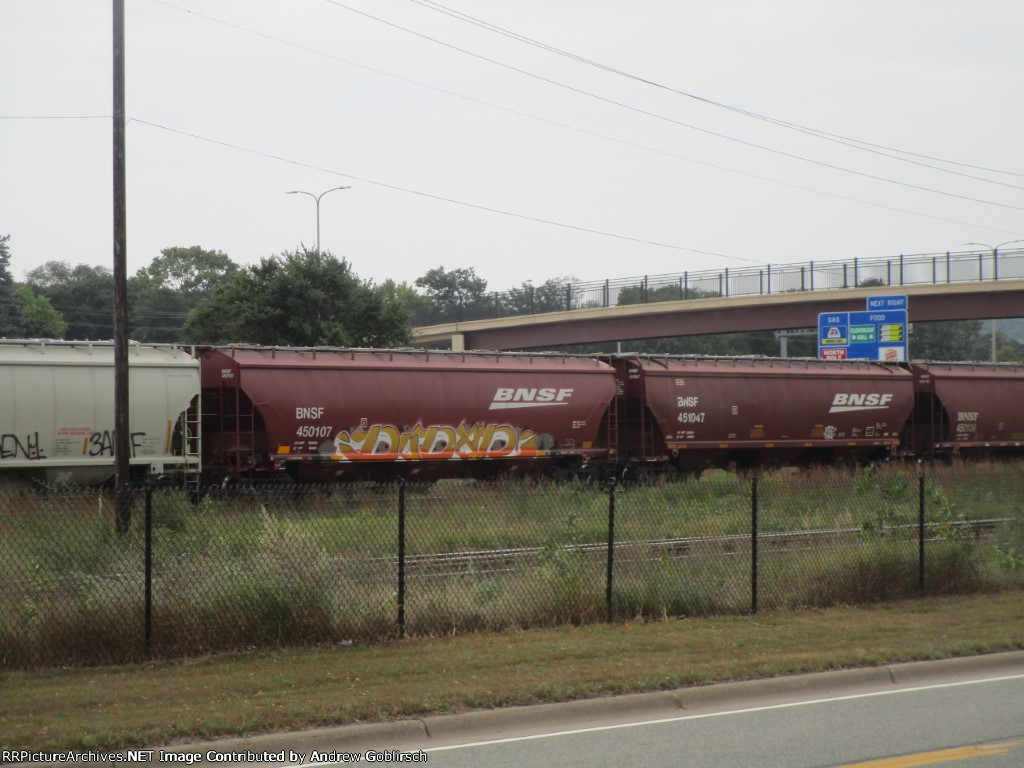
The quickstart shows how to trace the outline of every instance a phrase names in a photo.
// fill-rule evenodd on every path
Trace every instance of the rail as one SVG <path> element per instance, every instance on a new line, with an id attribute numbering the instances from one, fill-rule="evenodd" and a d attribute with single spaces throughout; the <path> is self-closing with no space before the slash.
<path id="1" fill-rule="evenodd" d="M 549 312 L 718 297 L 765 295 L 795 292 L 836 290 L 863 287 L 895 288 L 912 285 L 982 282 L 1024 278 L 1024 247 L 1004 250 L 992 249 L 835 261 L 815 261 L 734 269 L 691 271 L 559 284 L 549 282 L 539 286 L 529 284 L 507 291 L 482 294 L 471 301 L 424 308 L 415 319 L 417 325 L 539 314 Z"/>
<path id="2" fill-rule="evenodd" d="M 405 559 L 407 574 L 439 576 L 496 574 L 511 571 L 526 565 L 535 565 L 556 553 L 605 556 L 608 546 L 607 541 L 581 544 L 564 544 L 553 547 L 530 546 L 526 547 L 408 555 Z M 919 536 L 919 526 L 906 524 L 868 530 L 860 526 L 829 529 L 763 532 L 758 535 L 760 548 L 764 551 L 790 551 L 841 548 L 861 544 L 867 539 L 887 538 L 910 541 Z M 726 557 L 750 551 L 750 533 L 615 542 L 618 561 L 652 561 L 664 558 L 686 558 L 698 553 L 702 556 L 715 555 Z M 980 520 L 961 520 L 949 522 L 930 522 L 925 524 L 926 539 L 930 541 L 950 536 L 977 540 L 1015 522 L 1015 518 L 992 518 Z M 392 566 L 397 564 L 397 557 L 376 558 Z"/>

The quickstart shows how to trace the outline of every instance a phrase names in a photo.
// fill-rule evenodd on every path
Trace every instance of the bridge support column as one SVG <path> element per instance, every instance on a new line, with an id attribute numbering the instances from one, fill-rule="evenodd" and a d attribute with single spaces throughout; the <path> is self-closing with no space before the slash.
<path id="1" fill-rule="evenodd" d="M 465 335 L 461 333 L 453 333 L 451 337 L 451 351 L 465 351 Z"/>

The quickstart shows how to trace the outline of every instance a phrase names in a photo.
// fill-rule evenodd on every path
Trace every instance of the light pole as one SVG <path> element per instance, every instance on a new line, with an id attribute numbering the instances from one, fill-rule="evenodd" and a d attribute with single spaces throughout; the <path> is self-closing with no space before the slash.
<path id="1" fill-rule="evenodd" d="M 317 229 L 316 250 L 319 255 L 320 251 L 320 201 L 323 196 L 333 191 L 352 188 L 349 186 L 340 186 L 326 190 L 318 195 L 310 192 L 298 190 L 291 190 L 285 194 L 303 194 L 314 198 L 316 205 L 316 225 Z"/>
<path id="2" fill-rule="evenodd" d="M 998 249 L 1006 245 L 1024 242 L 1024 239 L 1015 239 L 1017 240 L 1006 241 L 993 246 L 985 243 L 971 242 L 964 244 L 984 247 L 990 249 L 993 253 L 993 275 L 994 279 L 998 280 Z M 991 318 L 991 360 L 993 363 L 997 362 L 997 322 L 995 318 Z"/>

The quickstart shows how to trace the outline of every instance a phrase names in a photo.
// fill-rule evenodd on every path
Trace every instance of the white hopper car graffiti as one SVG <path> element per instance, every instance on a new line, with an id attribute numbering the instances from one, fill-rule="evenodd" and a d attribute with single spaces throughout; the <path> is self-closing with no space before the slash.
<path id="1" fill-rule="evenodd" d="M 0 483 L 28 480 L 50 485 L 68 484 L 97 485 L 112 479 L 114 442 L 114 348 L 112 342 L 73 342 L 26 340 L 0 340 Z M 198 440 L 200 376 L 198 361 L 186 349 L 167 345 L 134 344 L 129 345 L 130 459 L 133 479 L 158 478 L 164 475 L 186 476 L 199 473 L 199 449 Z"/>

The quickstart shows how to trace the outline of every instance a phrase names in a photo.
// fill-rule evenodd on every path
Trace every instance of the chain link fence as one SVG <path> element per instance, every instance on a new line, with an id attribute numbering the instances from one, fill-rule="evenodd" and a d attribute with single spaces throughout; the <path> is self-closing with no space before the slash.
<path id="1" fill-rule="evenodd" d="M 197 503 L 179 490 L 138 491 L 128 532 L 117 533 L 112 498 L 96 491 L 0 492 L 0 668 L 126 662 L 236 649 L 341 642 L 367 643 L 414 635 L 620 620 L 740 613 L 783 607 L 806 607 L 1024 587 L 1024 464 L 981 464 L 952 467 L 886 467 L 855 472 L 783 470 L 745 477 L 714 470 L 680 482 L 637 486 L 447 481 L 428 486 L 402 485 L 262 488 L 204 494 Z"/>

